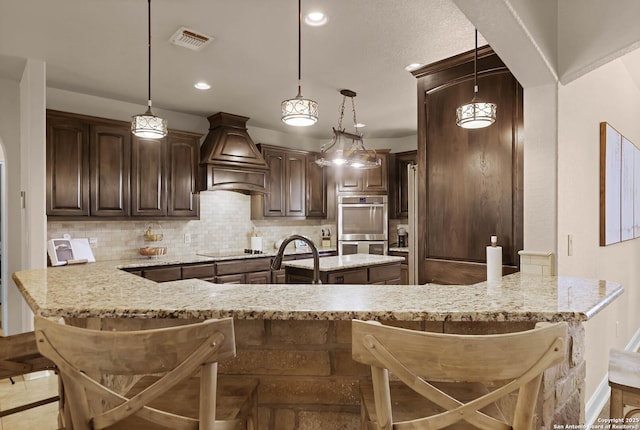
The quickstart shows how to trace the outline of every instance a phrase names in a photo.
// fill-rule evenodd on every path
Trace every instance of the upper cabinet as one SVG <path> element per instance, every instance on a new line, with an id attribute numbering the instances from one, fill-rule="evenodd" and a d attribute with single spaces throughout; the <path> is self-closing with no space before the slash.
<path id="1" fill-rule="evenodd" d="M 381 164 L 378 168 L 361 170 L 352 168 L 333 168 L 337 176 L 337 192 L 347 194 L 351 193 L 366 194 L 388 194 L 388 168 L 389 150 L 377 150 L 377 156 L 381 159 Z"/>
<path id="2" fill-rule="evenodd" d="M 302 219 L 307 218 L 326 218 L 326 176 L 321 167 L 315 165 L 315 154 L 310 152 L 262 144 L 258 145 L 264 159 L 269 167 L 267 174 L 267 193 L 252 196 L 252 219 L 259 219 L 265 217 L 282 217 Z"/>
<path id="3" fill-rule="evenodd" d="M 129 123 L 55 111 L 47 111 L 47 215 L 54 217 L 104 217 L 121 218 L 136 217 L 159 218 L 167 217 L 195 219 L 199 216 L 198 196 L 196 189 L 200 134 L 171 131 L 167 137 L 159 140 L 143 139 L 132 136 Z"/>
<path id="4" fill-rule="evenodd" d="M 389 175 L 390 179 L 389 202 L 389 217 L 393 219 L 408 219 L 408 166 L 416 163 L 417 154 L 417 150 L 390 154 L 390 171 Z"/>

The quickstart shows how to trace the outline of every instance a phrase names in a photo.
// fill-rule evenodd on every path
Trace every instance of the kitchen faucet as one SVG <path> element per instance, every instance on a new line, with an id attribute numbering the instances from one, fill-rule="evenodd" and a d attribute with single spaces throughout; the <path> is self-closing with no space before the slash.
<path id="1" fill-rule="evenodd" d="M 280 270 L 285 248 L 291 241 L 296 240 L 300 240 L 306 243 L 310 246 L 313 256 L 314 273 L 313 278 L 312 284 L 321 284 L 319 273 L 319 254 L 316 246 L 313 241 L 306 237 L 301 235 L 294 234 L 284 239 L 278 250 L 277 254 L 273 261 L 271 266 L 272 270 Z"/>

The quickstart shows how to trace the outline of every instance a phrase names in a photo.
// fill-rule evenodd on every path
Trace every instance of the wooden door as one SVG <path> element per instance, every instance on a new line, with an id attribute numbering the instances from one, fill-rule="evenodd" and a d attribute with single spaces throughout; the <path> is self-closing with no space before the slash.
<path id="1" fill-rule="evenodd" d="M 498 104 L 497 122 L 487 128 L 470 130 L 460 128 L 455 123 L 455 111 L 458 106 L 469 101 L 473 95 L 473 51 L 426 67 L 415 73 L 419 77 L 418 86 L 419 121 L 418 126 L 418 191 L 419 283 L 475 283 L 486 279 L 486 248 L 492 235 L 497 235 L 499 244 L 503 247 L 503 274 L 517 271 L 519 265 L 518 250 L 522 249 L 522 174 L 523 158 L 522 87 L 490 48 L 486 47 L 480 50 L 478 63 L 480 99 Z"/>
<path id="2" fill-rule="evenodd" d="M 96 124 L 91 126 L 90 153 L 90 212 L 92 216 L 119 217 L 130 215 L 130 179 L 131 135 L 129 127 L 103 124 Z"/>
<path id="3" fill-rule="evenodd" d="M 285 175 L 284 182 L 286 187 L 285 192 L 285 216 L 292 217 L 305 217 L 306 189 L 306 157 L 304 153 L 291 151 L 285 153 L 286 160 L 285 169 Z"/>
<path id="4" fill-rule="evenodd" d="M 337 184 L 338 192 L 343 193 L 357 193 L 363 191 L 363 173 L 366 171 L 345 167 L 332 167 L 333 170 L 338 178 Z"/>
<path id="5" fill-rule="evenodd" d="M 88 126 L 82 121 L 70 118 L 47 115 L 46 132 L 46 191 L 47 215 L 56 216 L 89 216 L 89 133 Z"/>
<path id="6" fill-rule="evenodd" d="M 165 165 L 165 139 L 147 139 L 134 137 L 132 139 L 132 167 L 131 184 L 132 216 L 165 216 L 167 213 Z"/>
<path id="7" fill-rule="evenodd" d="M 381 161 L 381 165 L 377 168 L 365 170 L 362 176 L 363 180 L 362 187 L 363 187 L 362 191 L 365 193 L 378 194 L 384 194 L 388 192 L 388 159 L 387 161 L 388 154 L 383 152 L 377 151 L 377 155 Z"/>
<path id="8" fill-rule="evenodd" d="M 167 186 L 168 190 L 167 199 L 167 215 L 172 217 L 195 218 L 199 217 L 199 196 L 196 191 L 199 159 L 199 135 L 194 135 L 183 133 L 170 132 L 167 138 Z"/>
<path id="9" fill-rule="evenodd" d="M 309 218 L 326 218 L 327 214 L 327 178 L 326 169 L 316 164 L 315 162 L 317 154 L 312 153 L 307 155 L 306 162 L 306 216 Z"/>

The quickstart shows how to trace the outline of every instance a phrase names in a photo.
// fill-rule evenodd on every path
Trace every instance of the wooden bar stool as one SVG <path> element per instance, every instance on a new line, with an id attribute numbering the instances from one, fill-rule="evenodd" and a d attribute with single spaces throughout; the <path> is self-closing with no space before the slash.
<path id="1" fill-rule="evenodd" d="M 28 332 L 20 334 L 4 337 L 0 337 L 0 379 L 13 378 L 35 372 L 49 370 L 55 370 L 55 366 L 52 361 L 44 357 L 39 353 L 34 332 Z M 0 412 L 0 417 L 2 417 L 57 401 L 61 398 L 58 396 L 52 396 L 36 401 L 32 402 L 9 409 Z"/>
<path id="2" fill-rule="evenodd" d="M 567 323 L 556 323 L 521 332 L 495 335 L 459 335 L 424 332 L 386 326 L 373 322 L 354 320 L 352 324 L 352 355 L 354 360 L 371 366 L 372 384 L 361 383 L 361 410 L 363 430 L 466 428 L 527 430 L 532 428 L 534 412 L 543 371 L 564 361 Z M 494 403 L 517 389 L 518 393 L 513 422 L 507 424 Z M 483 383 L 504 380 L 505 384 L 490 392 Z M 389 373 L 399 380 L 390 383 Z"/>
<path id="3" fill-rule="evenodd" d="M 255 430 L 257 423 L 257 379 L 239 378 L 218 381 L 217 362 L 235 357 L 235 342 L 233 320 L 229 318 L 160 329 L 130 331 L 99 331 L 59 324 L 36 316 L 35 328 L 38 350 L 56 364 L 64 384 L 70 426 L 73 430 L 126 429 Z M 113 382 L 125 380 L 128 384 L 117 384 Z"/>
<path id="4" fill-rule="evenodd" d="M 611 387 L 610 408 L 610 418 L 627 418 L 633 415 L 640 415 L 640 353 L 634 352 L 611 349 L 609 359 L 609 386 Z M 625 405 L 633 408 L 624 414 Z"/>

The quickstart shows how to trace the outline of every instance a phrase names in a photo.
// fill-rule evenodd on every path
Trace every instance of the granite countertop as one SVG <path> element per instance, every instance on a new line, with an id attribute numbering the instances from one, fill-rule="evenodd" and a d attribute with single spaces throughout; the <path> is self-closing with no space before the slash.
<path id="1" fill-rule="evenodd" d="M 567 277 L 544 277 L 517 273 L 503 277 L 500 282 L 484 282 L 469 286 L 415 285 L 358 285 L 214 284 L 195 279 L 159 283 L 119 270 L 123 263 L 111 261 L 79 265 L 21 271 L 12 274 L 17 286 L 34 312 L 46 317 L 110 317 L 179 318 L 218 318 L 231 316 L 238 319 L 315 320 L 349 320 L 353 318 L 386 320 L 477 321 L 586 321 L 622 294 L 623 288 L 618 283 Z"/>
<path id="2" fill-rule="evenodd" d="M 363 267 L 400 262 L 404 261 L 404 257 L 396 256 L 365 254 L 353 254 L 340 256 L 324 257 L 319 260 L 319 271 L 326 272 L 344 269 Z M 284 261 L 281 266 L 296 268 L 314 270 L 314 260 L 312 258 L 298 260 Z"/>

